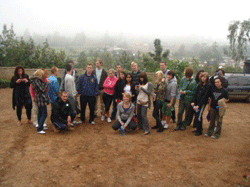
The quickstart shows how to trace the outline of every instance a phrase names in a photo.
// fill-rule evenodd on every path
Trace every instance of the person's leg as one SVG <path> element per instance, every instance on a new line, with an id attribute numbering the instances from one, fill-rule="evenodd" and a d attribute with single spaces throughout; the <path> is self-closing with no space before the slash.
<path id="1" fill-rule="evenodd" d="M 160 104 L 159 101 L 155 100 L 157 101 L 154 101 L 153 118 L 154 117 L 156 121 L 156 125 L 152 128 L 155 129 L 156 129 L 160 127 L 161 120 L 160 117 L 159 112 L 160 108 Z"/>
<path id="2" fill-rule="evenodd" d="M 145 133 L 149 133 L 150 132 L 149 125 L 147 117 L 147 110 L 148 108 L 144 106 L 142 106 L 141 113 L 142 117 L 143 127 Z"/>
<path id="3" fill-rule="evenodd" d="M 175 109 L 173 105 L 172 116 L 171 117 L 174 123 L 176 122 L 176 118 Z"/>
<path id="4" fill-rule="evenodd" d="M 53 122 L 53 126 L 54 125 L 56 129 L 61 130 L 66 130 L 67 128 L 67 124 L 62 123 L 58 121 L 54 121 L 56 122 Z"/>
<path id="5" fill-rule="evenodd" d="M 118 130 L 121 126 L 120 122 L 117 120 L 116 120 L 114 124 L 113 123 L 112 127 L 114 130 Z"/>
<path id="6" fill-rule="evenodd" d="M 137 127 L 136 123 L 135 123 L 132 119 L 128 125 L 129 128 L 133 130 L 135 130 Z"/>
<path id="7" fill-rule="evenodd" d="M 85 120 L 85 116 L 87 101 L 86 97 L 87 99 L 87 97 L 83 95 L 81 95 L 80 98 L 81 112 L 81 121 L 84 122 Z"/>
<path id="8" fill-rule="evenodd" d="M 222 122 L 223 118 L 220 119 L 219 113 L 220 112 L 216 111 L 216 119 L 217 125 L 216 126 L 216 130 L 215 130 L 213 135 L 217 138 L 219 138 L 221 134 L 222 126 Z"/>
<path id="9" fill-rule="evenodd" d="M 113 98 L 113 107 L 111 117 L 111 119 L 115 119 L 116 118 L 117 108 L 117 104 L 115 100 L 115 98 Z"/>
<path id="10" fill-rule="evenodd" d="M 210 123 L 207 131 L 207 135 L 210 136 L 214 133 L 215 122 L 216 116 L 216 109 L 213 109 L 211 106 L 210 113 Z"/>
<path id="11" fill-rule="evenodd" d="M 32 104 L 27 104 L 26 106 L 25 104 L 26 114 L 28 119 L 28 123 L 31 123 L 31 114 L 32 108 Z"/>
<path id="12" fill-rule="evenodd" d="M 110 114 L 109 113 L 110 107 L 112 103 L 113 99 L 113 95 L 107 95 L 107 102 L 105 106 L 105 110 L 107 114 L 107 117 L 110 118 Z"/>
<path id="13" fill-rule="evenodd" d="M 43 129 L 43 125 L 47 117 L 47 106 L 38 106 L 38 125 L 37 132 L 42 131 Z"/>
<path id="14" fill-rule="evenodd" d="M 95 115 L 94 117 L 94 113 L 96 102 L 96 97 L 94 96 L 89 96 L 88 99 L 88 104 L 90 111 L 90 117 L 89 122 L 92 123 L 90 122 L 94 121 Z"/>
<path id="15" fill-rule="evenodd" d="M 195 122 L 194 122 L 196 126 L 197 130 L 196 128 L 196 133 L 198 134 L 202 134 L 203 129 L 202 126 L 203 120 L 202 116 L 205 108 L 205 105 L 203 105 L 199 110 L 198 112 L 195 112 Z"/>
<path id="16" fill-rule="evenodd" d="M 104 112 L 104 103 L 102 99 L 103 98 L 104 90 L 101 90 L 99 91 L 100 95 L 100 114 L 102 115 Z"/>
<path id="17" fill-rule="evenodd" d="M 18 119 L 21 125 L 21 123 L 22 109 L 22 106 L 16 106 L 16 112 Z"/>
<path id="18" fill-rule="evenodd" d="M 189 101 L 183 101 L 185 102 L 184 106 L 185 114 L 185 119 L 183 121 L 183 127 L 189 126 L 191 124 L 193 116 L 193 111 L 192 113 L 193 109 L 191 105 L 191 102 Z"/>
<path id="19" fill-rule="evenodd" d="M 178 118 L 177 123 L 176 130 L 180 130 L 181 125 L 182 127 L 183 121 L 182 123 L 182 118 L 184 111 L 185 104 L 183 99 L 180 99 L 179 102 Z"/>
<path id="20" fill-rule="evenodd" d="M 138 104 L 137 105 L 137 114 L 138 122 L 138 126 L 140 129 L 144 129 L 143 128 L 142 122 L 143 124 L 142 117 L 142 105 Z"/>
<path id="21" fill-rule="evenodd" d="M 32 110 L 33 116 L 33 121 L 34 125 L 37 125 L 38 123 L 38 118 L 37 120 L 38 112 L 38 107 L 36 102 L 33 102 L 33 110 L 32 108 L 33 112 Z"/>

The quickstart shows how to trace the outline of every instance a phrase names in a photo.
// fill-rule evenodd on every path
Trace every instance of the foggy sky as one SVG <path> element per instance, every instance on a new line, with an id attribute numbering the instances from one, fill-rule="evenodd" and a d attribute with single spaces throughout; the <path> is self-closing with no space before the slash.
<path id="1" fill-rule="evenodd" d="M 231 20 L 247 20 L 250 18 L 249 9 L 250 1 L 246 0 L 231 1 L 219 0 L 202 1 L 190 0 L 161 1 L 159 0 L 150 1 L 132 0 L 123 1 L 113 0 L 100 1 L 95 0 L 89 1 L 79 1 L 73 0 L 69 1 L 45 0 L 41 1 L 29 0 L 0 0 L 0 22 L 1 32 L 3 24 L 7 24 L 8 28 L 13 22 L 15 34 L 22 35 L 27 28 L 31 34 L 35 33 L 44 34 L 53 33 L 57 31 L 62 35 L 71 36 L 83 31 L 87 34 L 92 34 L 104 33 L 108 30 L 111 35 L 118 35 L 122 33 L 126 35 L 145 36 L 163 38 L 171 38 L 183 36 L 191 36 L 199 38 L 212 38 L 215 40 L 226 40 L 228 26 Z"/>

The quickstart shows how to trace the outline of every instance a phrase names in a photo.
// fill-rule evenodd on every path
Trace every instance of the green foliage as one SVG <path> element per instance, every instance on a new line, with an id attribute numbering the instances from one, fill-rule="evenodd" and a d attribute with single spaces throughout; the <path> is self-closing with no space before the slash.
<path id="1" fill-rule="evenodd" d="M 3 78 L 0 78 L 0 88 L 10 88 L 10 85 L 11 81 L 7 79 Z"/>
<path id="2" fill-rule="evenodd" d="M 82 51 L 79 56 L 77 62 L 78 60 L 78 62 L 75 67 L 80 68 L 85 68 L 87 64 L 87 57 L 85 53 L 83 52 L 85 51 Z"/>
<path id="3" fill-rule="evenodd" d="M 167 64 L 167 69 L 172 70 L 174 71 L 178 80 L 179 83 L 180 79 L 184 76 L 184 69 L 189 66 L 189 65 L 188 61 L 173 60 L 169 60 Z"/>
<path id="4" fill-rule="evenodd" d="M 61 49 L 58 53 L 55 49 L 50 48 L 47 39 L 43 44 L 43 46 L 35 46 L 33 39 L 31 37 L 28 41 L 22 40 L 24 39 L 18 40 L 15 35 L 12 24 L 11 27 L 8 31 L 6 24 L 3 27 L 2 35 L 0 35 L 0 66 L 14 66 L 21 65 L 27 68 L 49 68 L 53 66 L 61 67 L 65 67 L 65 60 L 66 56 L 65 52 Z"/>
<path id="5" fill-rule="evenodd" d="M 227 66 L 223 68 L 226 73 L 242 73 L 243 69 L 242 71 L 242 68 L 238 67 Z"/>

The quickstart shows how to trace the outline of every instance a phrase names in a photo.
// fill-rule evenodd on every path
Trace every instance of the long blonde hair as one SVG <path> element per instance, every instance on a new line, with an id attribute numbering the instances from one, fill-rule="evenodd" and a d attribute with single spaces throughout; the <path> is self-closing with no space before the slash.
<path id="1" fill-rule="evenodd" d="M 43 79 L 43 77 L 45 73 L 42 69 L 38 69 L 35 73 L 34 71 L 34 75 L 42 79 Z"/>
<path id="2" fill-rule="evenodd" d="M 163 78 L 164 78 L 164 75 L 162 71 L 157 71 L 156 74 L 157 76 L 156 83 L 159 84 L 161 83 Z"/>

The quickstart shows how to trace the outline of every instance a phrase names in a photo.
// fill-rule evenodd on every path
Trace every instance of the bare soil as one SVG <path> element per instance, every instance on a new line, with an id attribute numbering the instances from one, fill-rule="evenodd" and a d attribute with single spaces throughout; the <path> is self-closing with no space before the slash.
<path id="1" fill-rule="evenodd" d="M 12 89 L 0 89 L 1 106 L 0 111 L 0 186 L 47 186 L 51 187 L 70 186 L 76 187 L 81 186 L 199 186 L 250 186 L 243 177 L 245 173 L 250 175 L 250 103 L 229 103 L 226 115 L 223 122 L 223 129 L 220 139 L 214 139 L 203 136 L 194 136 L 192 132 L 193 128 L 189 126 L 186 131 L 173 132 L 175 124 L 171 122 L 170 129 L 158 134 L 154 129 L 148 136 L 144 136 L 142 131 L 129 132 L 124 136 L 120 136 L 119 132 L 113 130 L 110 123 L 100 121 L 100 118 L 96 119 L 96 126 L 86 123 L 76 126 L 74 131 L 69 131 L 61 133 L 55 133 L 52 129 L 49 118 L 47 119 L 48 129 L 46 135 L 38 135 L 34 126 L 27 123 L 27 118 L 23 109 L 23 125 L 18 128 L 16 114 L 11 105 L 12 99 Z M 155 121 L 152 117 L 152 107 L 148 112 L 148 116 L 151 127 L 155 125 Z M 204 118 L 204 133 L 208 127 L 208 122 Z"/>

